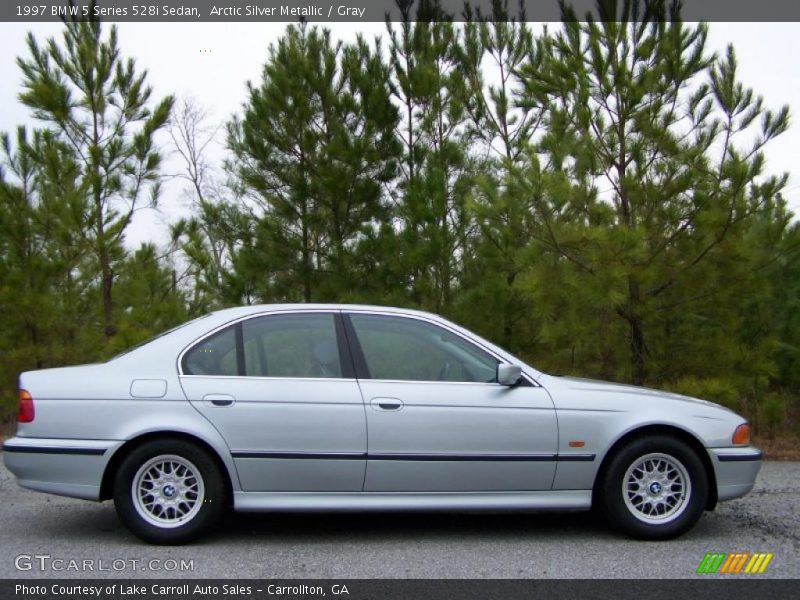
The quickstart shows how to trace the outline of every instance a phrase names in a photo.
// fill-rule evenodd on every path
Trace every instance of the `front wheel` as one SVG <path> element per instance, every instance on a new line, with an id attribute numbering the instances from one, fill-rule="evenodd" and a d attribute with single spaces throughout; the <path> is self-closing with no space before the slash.
<path id="1" fill-rule="evenodd" d="M 699 519 L 705 508 L 708 496 L 708 480 L 703 464 L 692 449 L 677 439 L 665 436 L 636 439 L 618 451 L 611 461 L 600 491 L 601 508 L 613 526 L 639 539 L 660 540 L 674 538 L 689 530 Z"/>
<path id="2" fill-rule="evenodd" d="M 212 527 L 222 514 L 225 504 L 225 489 L 223 477 L 215 461 L 202 448 L 182 440 L 155 440 L 133 450 L 122 462 L 115 478 L 114 495 L 115 507 L 122 522 L 130 531 L 145 541 L 158 544 L 179 544 L 191 541 Z"/>

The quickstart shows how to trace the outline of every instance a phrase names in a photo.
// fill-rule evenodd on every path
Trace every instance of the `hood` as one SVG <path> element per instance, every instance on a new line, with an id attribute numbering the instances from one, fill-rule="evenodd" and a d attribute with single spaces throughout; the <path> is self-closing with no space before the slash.
<path id="1" fill-rule="evenodd" d="M 622 394 L 633 395 L 641 399 L 655 401 L 675 401 L 692 404 L 723 409 L 732 412 L 728 408 L 712 402 L 675 393 L 625 384 L 607 382 L 596 380 L 565 376 L 563 377 L 553 377 L 553 381 L 568 389 L 583 392 L 595 392 L 607 394 Z"/>

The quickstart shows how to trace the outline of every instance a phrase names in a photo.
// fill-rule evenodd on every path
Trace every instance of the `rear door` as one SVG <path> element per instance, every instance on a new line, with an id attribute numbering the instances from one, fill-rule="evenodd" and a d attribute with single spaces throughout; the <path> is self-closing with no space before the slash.
<path id="1" fill-rule="evenodd" d="M 333 312 L 303 311 L 255 316 L 226 327 L 201 340 L 184 353 L 181 362 L 181 382 L 188 399 L 222 434 L 230 447 L 244 491 L 361 491 L 365 474 L 366 432 L 365 411 L 343 334 L 340 314 Z"/>

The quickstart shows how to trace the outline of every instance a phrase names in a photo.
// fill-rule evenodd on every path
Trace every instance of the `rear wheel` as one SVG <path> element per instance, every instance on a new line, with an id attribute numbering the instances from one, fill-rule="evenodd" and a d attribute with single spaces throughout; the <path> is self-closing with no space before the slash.
<path id="1" fill-rule="evenodd" d="M 215 461 L 200 447 L 182 440 L 154 440 L 133 450 L 122 462 L 115 478 L 114 493 L 115 507 L 122 522 L 130 531 L 145 541 L 160 544 L 179 544 L 191 541 L 212 527 L 223 513 L 225 504 L 225 488 L 223 476 Z"/>
<path id="2" fill-rule="evenodd" d="M 704 466 L 694 451 L 680 440 L 665 435 L 636 439 L 620 449 L 612 459 L 601 485 L 600 501 L 603 512 L 614 527 L 628 534 L 641 539 L 661 540 L 677 537 L 692 527 L 703 513 L 708 497 L 708 481 Z"/>

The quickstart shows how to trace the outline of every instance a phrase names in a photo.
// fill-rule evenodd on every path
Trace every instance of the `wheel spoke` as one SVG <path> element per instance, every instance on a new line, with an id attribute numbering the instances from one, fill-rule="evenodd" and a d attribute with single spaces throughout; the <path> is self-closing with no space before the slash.
<path id="1" fill-rule="evenodd" d="M 194 517 L 202 508 L 205 489 L 202 478 L 198 469 L 190 462 L 184 458 L 176 455 L 164 455 L 150 459 L 139 469 L 132 482 L 132 496 L 136 510 L 145 521 L 158 527 L 178 527 Z"/>
<path id="2" fill-rule="evenodd" d="M 623 499 L 630 512 L 638 519 L 647 523 L 662 523 L 676 518 L 685 510 L 691 491 L 691 482 L 684 466 L 677 458 L 666 454 L 652 453 L 641 457 L 633 462 L 628 469 L 622 482 L 623 492 Z"/>

